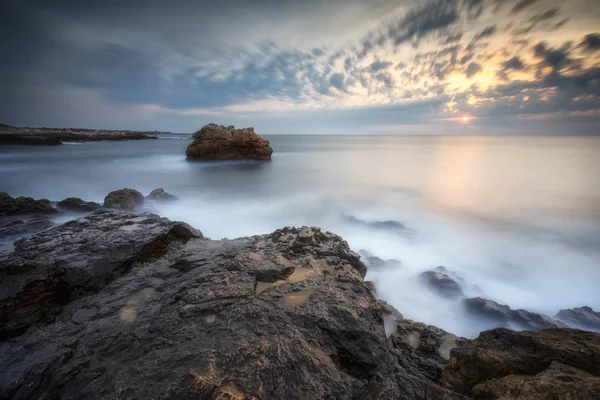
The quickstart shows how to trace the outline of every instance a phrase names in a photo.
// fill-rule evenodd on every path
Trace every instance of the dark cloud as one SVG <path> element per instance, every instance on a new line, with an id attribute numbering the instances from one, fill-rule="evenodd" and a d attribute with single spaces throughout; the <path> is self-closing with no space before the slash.
<path id="1" fill-rule="evenodd" d="M 390 74 L 385 72 L 381 72 L 375 75 L 375 79 L 383 83 L 384 83 L 385 87 L 388 88 L 393 88 L 394 86 L 394 81 Z"/>
<path id="2" fill-rule="evenodd" d="M 467 53 L 461 58 L 460 63 L 461 64 L 463 65 L 469 62 L 474 56 L 474 54 L 472 53 Z"/>
<path id="3" fill-rule="evenodd" d="M 324 53 L 323 49 L 319 48 L 313 48 L 311 51 L 311 52 L 315 57 L 319 57 L 324 54 Z"/>
<path id="4" fill-rule="evenodd" d="M 515 70 L 520 71 L 526 69 L 525 65 L 521 59 L 517 56 L 516 56 L 502 63 L 502 65 L 503 69 L 508 70 Z"/>
<path id="5" fill-rule="evenodd" d="M 409 12 L 406 16 L 395 23 L 390 24 L 389 28 L 386 34 L 389 38 L 396 46 L 410 40 L 418 40 L 432 33 L 451 26 L 459 20 L 460 13 L 458 0 L 437 0 L 427 3 L 419 9 Z"/>
<path id="6" fill-rule="evenodd" d="M 384 61 L 378 60 L 370 64 L 369 69 L 372 72 L 376 72 L 381 70 L 386 69 L 392 65 L 393 65 L 393 63 L 388 61 Z"/>
<path id="7" fill-rule="evenodd" d="M 342 91 L 346 91 L 345 78 L 344 74 L 338 73 L 333 73 L 329 79 L 330 84 L 337 89 Z"/>
<path id="8" fill-rule="evenodd" d="M 458 42 L 462 39 L 463 35 L 462 33 L 456 33 L 458 34 L 449 35 L 446 37 L 442 44 L 446 45 L 449 44 L 453 43 Z"/>
<path id="9" fill-rule="evenodd" d="M 558 15 L 559 15 L 560 9 L 561 8 L 555 7 L 550 9 L 545 12 L 538 14 L 530 18 L 529 22 L 536 23 L 546 21 L 552 19 Z"/>
<path id="10" fill-rule="evenodd" d="M 571 45 L 568 43 L 559 48 L 551 48 L 544 42 L 540 42 L 533 47 L 534 56 L 541 59 L 541 65 L 553 68 L 555 70 L 559 70 L 577 64 L 577 61 L 570 57 L 570 53 Z"/>
<path id="11" fill-rule="evenodd" d="M 593 33 L 586 35 L 582 41 L 581 40 L 580 47 L 586 52 L 592 52 L 600 50 L 600 34 L 596 33 Z"/>
<path id="12" fill-rule="evenodd" d="M 538 1 L 539 0 L 519 0 L 513 7 L 510 12 L 514 15 L 527 8 Z"/>
<path id="13" fill-rule="evenodd" d="M 474 41 L 478 41 L 485 38 L 492 36 L 496 33 L 496 25 L 492 25 L 487 27 L 483 30 L 475 35 L 473 38 Z"/>
<path id="14" fill-rule="evenodd" d="M 474 76 L 479 73 L 482 69 L 481 65 L 475 62 L 471 62 L 465 71 L 465 75 L 469 78 L 473 77 Z"/>

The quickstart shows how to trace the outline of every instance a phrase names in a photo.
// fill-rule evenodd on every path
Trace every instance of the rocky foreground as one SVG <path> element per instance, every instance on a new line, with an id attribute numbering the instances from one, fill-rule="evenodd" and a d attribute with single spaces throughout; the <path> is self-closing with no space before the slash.
<path id="1" fill-rule="evenodd" d="M 339 236 L 313 228 L 283 228 L 270 234 L 229 240 L 210 240 L 185 223 L 173 221 L 148 213 L 99 210 L 84 217 L 17 240 L 12 251 L 0 256 L 0 399 L 79 399 L 83 398 L 156 399 L 589 399 L 600 398 L 600 334 L 567 328 L 517 332 L 501 328 L 484 332 L 475 340 L 460 338 L 440 329 L 404 319 L 397 310 L 374 297 L 372 285 L 364 280 L 367 267 Z"/>
<path id="2" fill-rule="evenodd" d="M 168 132 L 150 132 L 119 130 L 99 130 L 68 128 L 33 128 L 13 127 L 6 125 L 0 124 L 0 145 L 26 145 L 49 146 L 61 145 L 65 142 L 84 142 L 107 141 L 139 140 L 156 139 L 158 134 L 164 134 Z"/>
<path id="3" fill-rule="evenodd" d="M 247 128 L 237 129 L 233 126 L 224 126 L 210 123 L 202 128 L 193 135 L 194 141 L 186 148 L 186 156 L 190 159 L 249 159 L 270 160 L 273 151 L 268 140 L 261 137 L 254 132 L 254 128 Z"/>

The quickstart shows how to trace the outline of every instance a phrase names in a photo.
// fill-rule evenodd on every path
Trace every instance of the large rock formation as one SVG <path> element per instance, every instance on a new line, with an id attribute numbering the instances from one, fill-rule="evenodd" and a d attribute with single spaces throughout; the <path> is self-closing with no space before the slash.
<path id="1" fill-rule="evenodd" d="M 51 202 L 46 199 L 42 199 L 36 200 L 29 197 L 20 197 L 14 198 L 5 192 L 0 192 L 0 216 L 20 215 L 27 214 L 52 214 L 57 212 L 55 208 L 53 208 Z"/>
<path id="2" fill-rule="evenodd" d="M 444 380 L 449 387 L 457 392 L 476 399 L 500 399 L 529 400 L 562 399 L 567 400 L 600 399 L 600 334 L 570 329 L 550 329 L 539 332 L 516 332 L 501 328 L 484 332 L 473 342 L 451 350 L 450 362 L 445 366 Z"/>
<path id="3" fill-rule="evenodd" d="M 381 307 L 364 282 L 365 266 L 340 237 L 314 228 L 283 228 L 269 235 L 218 241 L 195 238 L 191 228 L 152 215 L 101 211 L 19 241 L 13 254 L 0 261 L 2 268 L 2 326 L 5 341 L 0 347 L 0 398 L 125 398 L 302 399 L 307 398 L 364 399 L 461 399 L 465 397 L 438 386 L 439 357 L 435 355 L 433 374 L 401 362 L 403 354 L 418 352 L 417 357 L 426 357 L 428 349 L 406 347 L 403 335 L 389 341 L 385 334 Z"/>
<path id="4" fill-rule="evenodd" d="M 187 147 L 186 152 L 187 157 L 191 159 L 253 159 L 270 160 L 272 152 L 269 141 L 261 137 L 255 133 L 253 128 L 249 128 L 235 129 L 233 125 L 227 127 L 211 123 L 203 127 L 193 135 L 194 141 Z"/>

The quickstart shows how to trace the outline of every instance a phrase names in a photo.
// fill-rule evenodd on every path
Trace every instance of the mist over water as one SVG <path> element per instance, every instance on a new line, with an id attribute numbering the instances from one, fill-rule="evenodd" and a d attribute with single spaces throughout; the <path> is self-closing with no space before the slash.
<path id="1" fill-rule="evenodd" d="M 441 265 L 463 277 L 466 297 L 480 296 L 517 308 L 553 315 L 560 309 L 586 305 L 600 309 L 600 137 L 458 136 L 270 136 L 274 153 L 272 162 L 189 162 L 184 159 L 189 134 L 144 141 L 88 143 L 55 147 L 0 147 L 0 189 L 12 195 L 59 200 L 73 196 L 101 203 L 107 192 L 128 186 L 146 194 L 159 186 L 182 199 L 170 204 L 146 204 L 148 209 L 168 218 L 188 222 L 213 239 L 268 233 L 287 225 L 314 225 L 341 235 L 356 252 L 363 249 L 382 259 L 399 259 L 402 266 L 368 270 L 367 279 L 375 282 L 379 297 L 391 303 L 408 318 L 432 324 L 457 334 L 471 337 L 490 326 L 466 316 L 459 302 L 445 299 L 424 286 L 417 275 Z M 378 221 L 395 221 L 406 226 L 405 231 L 369 224 Z"/>

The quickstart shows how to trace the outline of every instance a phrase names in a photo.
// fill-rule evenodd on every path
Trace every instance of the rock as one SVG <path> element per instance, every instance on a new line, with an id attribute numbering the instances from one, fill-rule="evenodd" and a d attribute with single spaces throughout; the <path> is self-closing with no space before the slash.
<path id="1" fill-rule="evenodd" d="M 136 206 L 142 204 L 144 201 L 144 196 L 139 192 L 133 189 L 124 188 L 122 189 L 110 192 L 104 199 L 104 207 L 114 208 L 126 210 L 134 210 Z"/>
<path id="2" fill-rule="evenodd" d="M 15 252 L 0 257 L 0 339 L 22 334 L 32 324 L 48 323 L 61 311 L 62 307 L 73 300 L 98 291 L 115 278 L 124 274 L 138 263 L 160 256 L 171 242 L 182 239 L 181 231 L 187 224 L 170 221 L 148 213 L 138 215 L 105 211 L 98 211 L 88 216 L 22 239 L 14 243 Z"/>
<path id="3" fill-rule="evenodd" d="M 0 398 L 45 398 L 308 399 L 465 399 L 441 386 L 410 365 L 401 366 L 400 353 L 385 336 L 382 308 L 363 281 L 366 267 L 343 239 L 315 228 L 283 228 L 271 234 L 230 240 L 180 239 L 171 234 L 175 223 L 154 215 L 98 211 L 86 217 L 16 242 L 14 254 L 1 262 L 2 267 L 2 325 L 13 338 L 1 345 Z"/>
<path id="4" fill-rule="evenodd" d="M 268 140 L 261 137 L 255 133 L 253 128 L 249 128 L 235 129 L 233 125 L 227 127 L 211 123 L 205 126 L 193 135 L 194 141 L 187 147 L 186 152 L 187 157 L 191 159 L 253 159 L 270 160 L 273 151 Z"/>
<path id="5" fill-rule="evenodd" d="M 467 312 L 478 317 L 483 319 L 494 326 L 508 327 L 513 329 L 538 330 L 552 328 L 567 328 L 568 325 L 544 315 L 531 312 L 522 309 L 512 310 L 508 305 L 501 305 L 491 300 L 478 297 L 463 300 Z"/>
<path id="6" fill-rule="evenodd" d="M 179 199 L 175 196 L 168 193 L 162 188 L 158 188 L 154 190 L 146 197 L 149 199 L 159 201 L 167 201 L 175 200 Z"/>
<path id="7" fill-rule="evenodd" d="M 446 298 L 453 299 L 464 297 L 464 294 L 458 282 L 454 279 L 450 277 L 450 273 L 443 267 L 439 267 L 435 270 L 422 272 L 420 276 L 421 278 L 432 290 Z"/>
<path id="8" fill-rule="evenodd" d="M 61 201 L 57 203 L 57 207 L 59 210 L 79 212 L 89 212 L 94 211 L 100 208 L 101 206 L 100 204 L 93 202 L 87 202 L 79 198 L 75 197 L 71 197 Z"/>
<path id="9" fill-rule="evenodd" d="M 19 237 L 28 234 L 41 231 L 42 230 L 47 229 L 55 225 L 50 219 L 48 215 L 36 214 L 24 220 L 14 220 L 4 225 L 0 230 L 0 238 Z"/>
<path id="10" fill-rule="evenodd" d="M 353 216 L 347 215 L 342 215 L 342 218 L 345 222 L 356 225 L 360 225 L 374 229 L 380 230 L 384 230 L 400 234 L 404 236 L 412 236 L 412 231 L 400 222 L 396 221 L 389 220 L 383 221 L 368 221 L 357 218 Z"/>
<path id="11" fill-rule="evenodd" d="M 549 329 L 539 332 L 526 331 L 516 332 L 501 328 L 483 332 L 475 340 L 451 351 L 451 358 L 444 370 L 443 380 L 450 389 L 476 399 L 513 399 L 517 400 L 546 399 L 600 399 L 600 334 L 570 329 Z"/>
<path id="12" fill-rule="evenodd" d="M 54 208 L 53 208 L 50 201 L 46 199 L 35 200 L 35 199 L 28 197 L 21 197 L 13 198 L 5 192 L 0 192 L 0 216 L 20 215 L 27 214 L 52 214 L 58 211 Z"/>
<path id="13" fill-rule="evenodd" d="M 577 308 L 561 310 L 556 314 L 555 318 L 566 323 L 571 326 L 578 328 L 600 332 L 600 312 L 596 312 L 591 308 L 587 306 Z"/>
<path id="14" fill-rule="evenodd" d="M 450 355 L 452 349 L 464 345 L 470 341 L 464 338 L 458 337 L 434 326 L 430 326 L 425 324 L 408 320 L 400 320 L 395 331 L 390 337 L 393 346 L 398 352 L 398 358 L 400 363 L 403 367 L 412 369 L 420 374 L 424 379 L 439 383 L 442 378 L 444 365 L 448 362 Z"/>
<path id="15" fill-rule="evenodd" d="M 396 268 L 402 266 L 401 261 L 394 259 L 390 259 L 384 260 L 380 258 L 375 256 L 367 250 L 362 249 L 358 252 L 361 258 L 369 269 L 375 270 L 387 268 Z"/>

